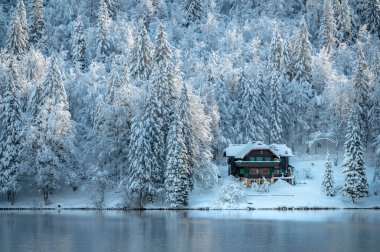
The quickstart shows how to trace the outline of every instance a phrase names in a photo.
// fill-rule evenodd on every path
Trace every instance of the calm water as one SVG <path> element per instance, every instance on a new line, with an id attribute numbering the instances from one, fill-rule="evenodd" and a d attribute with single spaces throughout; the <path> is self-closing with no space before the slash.
<path id="1" fill-rule="evenodd" d="M 230 251 L 234 252 L 243 251 L 374 251 L 380 251 L 380 211 L 321 211 L 311 212 L 239 211 L 217 211 L 201 212 L 193 211 L 165 212 L 161 211 L 127 212 L 110 211 L 102 212 L 57 211 L 45 212 L 10 212 L 0 211 L 0 252 L 37 251 L 57 252 L 62 251 L 144 251 L 148 252 L 171 251 L 175 252 L 184 251 Z"/>

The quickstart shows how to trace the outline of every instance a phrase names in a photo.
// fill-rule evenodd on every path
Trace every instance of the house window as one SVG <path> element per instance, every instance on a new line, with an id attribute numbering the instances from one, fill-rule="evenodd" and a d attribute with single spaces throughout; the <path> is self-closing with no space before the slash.
<path id="1" fill-rule="evenodd" d="M 250 156 L 249 161 L 255 161 L 255 157 L 251 157 Z"/>
<path id="2" fill-rule="evenodd" d="M 257 174 L 261 174 L 261 170 L 260 169 L 256 169 L 257 173 Z"/>
<path id="3" fill-rule="evenodd" d="M 256 160 L 259 161 L 263 161 L 263 157 L 256 157 Z"/>
<path id="4" fill-rule="evenodd" d="M 242 175 L 246 174 L 245 173 L 245 169 L 240 169 L 239 173 Z"/>

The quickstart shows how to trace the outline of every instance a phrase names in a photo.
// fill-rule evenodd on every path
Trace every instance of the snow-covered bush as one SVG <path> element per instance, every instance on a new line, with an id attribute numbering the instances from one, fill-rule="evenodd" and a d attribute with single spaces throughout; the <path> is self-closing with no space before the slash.
<path id="1" fill-rule="evenodd" d="M 262 179 L 262 184 L 259 186 L 257 191 L 260 192 L 269 192 L 270 190 L 270 184 L 266 179 L 264 176 Z"/>
<path id="2" fill-rule="evenodd" d="M 237 203 L 246 197 L 246 193 L 245 193 L 241 184 L 236 180 L 234 180 L 222 186 L 221 190 L 220 201 L 223 202 L 233 204 Z"/>

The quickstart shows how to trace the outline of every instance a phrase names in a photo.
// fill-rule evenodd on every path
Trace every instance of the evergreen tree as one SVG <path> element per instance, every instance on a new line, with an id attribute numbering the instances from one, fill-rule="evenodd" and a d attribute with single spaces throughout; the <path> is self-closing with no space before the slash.
<path id="1" fill-rule="evenodd" d="M 363 155 L 364 149 L 361 140 L 361 136 L 359 120 L 360 116 L 360 109 L 358 105 L 354 104 L 350 111 L 350 114 L 348 122 L 348 129 L 346 137 L 347 139 L 345 143 L 345 151 L 343 165 L 342 165 L 345 176 L 345 182 L 342 191 L 343 195 L 350 196 L 353 202 L 358 199 L 363 197 L 367 197 L 369 193 L 368 190 L 368 185 L 364 166 L 364 162 Z"/>
<path id="2" fill-rule="evenodd" d="M 204 4 L 202 0 L 184 0 L 183 5 L 182 7 L 185 13 L 187 21 L 193 21 L 200 20 L 205 15 L 204 6 L 203 7 Z"/>
<path id="3" fill-rule="evenodd" d="M 161 127 L 165 142 L 167 137 L 169 129 L 169 126 L 172 120 L 173 110 L 175 106 L 177 98 L 177 92 L 175 82 L 174 73 L 174 69 L 172 61 L 172 54 L 169 42 L 168 42 L 166 33 L 164 30 L 164 26 L 161 24 L 158 31 L 156 42 L 156 46 L 154 60 L 154 64 L 151 76 L 152 88 L 156 95 L 158 100 L 158 107 L 159 115 L 161 119 L 162 123 Z"/>
<path id="4" fill-rule="evenodd" d="M 45 28 L 45 23 L 44 16 L 43 12 L 44 12 L 43 0 L 33 0 L 33 22 L 30 28 L 30 39 L 31 43 L 35 44 L 37 49 L 39 49 L 44 52 Z"/>
<path id="5" fill-rule="evenodd" d="M 260 109 L 260 98 L 258 92 L 258 88 L 255 83 L 248 79 L 244 71 L 243 71 L 239 80 L 240 84 L 239 85 L 242 89 L 242 93 L 240 101 L 239 110 L 240 117 L 238 123 L 238 132 L 239 130 L 238 141 L 241 143 L 245 143 L 252 142 L 260 140 L 264 140 L 264 132 L 263 125 L 266 125 L 264 118 Z"/>
<path id="6" fill-rule="evenodd" d="M 116 15 L 118 11 L 118 9 L 120 6 L 120 0 L 105 0 L 106 3 L 110 14 L 113 19 L 116 19 Z"/>
<path id="7" fill-rule="evenodd" d="M 380 39 L 380 0 L 368 0 L 365 6 L 364 13 L 364 17 L 365 21 L 368 25 L 368 29 L 370 32 L 377 33 Z"/>
<path id="8" fill-rule="evenodd" d="M 17 75 L 14 68 L 13 63 L 11 63 L 6 82 L 5 92 L 3 95 L 0 105 L 0 121 L 3 127 L 2 133 L 0 139 L 0 191 L 6 193 L 9 202 L 13 205 L 15 199 L 15 195 L 20 187 L 19 183 L 21 172 L 22 153 L 21 155 L 23 138 L 22 107 L 21 101 L 19 97 L 20 94 L 16 84 L 13 75 Z"/>
<path id="9" fill-rule="evenodd" d="M 351 10 L 348 3 L 348 0 L 341 0 L 340 8 L 339 10 L 339 14 L 336 21 L 337 31 L 337 39 L 341 42 L 347 43 L 349 44 L 353 42 L 355 33 L 354 35 L 355 24 L 354 19 L 352 15 Z"/>
<path id="10" fill-rule="evenodd" d="M 80 70 L 84 70 L 85 66 L 85 57 L 86 43 L 84 37 L 84 29 L 82 21 L 80 16 L 78 13 L 74 26 L 74 28 L 72 36 L 72 55 L 73 59 L 77 66 Z"/>
<path id="11" fill-rule="evenodd" d="M 190 185 L 189 179 L 191 175 L 190 174 L 187 153 L 187 149 L 185 145 L 185 140 L 183 134 L 183 126 L 182 119 L 178 110 L 171 125 L 168 137 L 168 144 L 167 165 L 165 175 L 165 182 L 166 202 L 170 204 L 171 207 L 188 206 L 188 201 Z"/>
<path id="12" fill-rule="evenodd" d="M 284 64 L 283 55 L 284 47 L 283 49 L 282 39 L 280 34 L 277 29 L 274 33 L 270 47 L 270 52 L 268 60 L 269 60 L 269 66 L 270 70 L 279 72 L 282 71 L 283 65 Z"/>
<path id="13" fill-rule="evenodd" d="M 370 89 L 369 82 L 370 82 L 368 66 L 365 60 L 364 54 L 361 48 L 359 48 L 357 65 L 356 72 L 354 78 L 354 103 L 358 105 L 358 109 L 359 117 L 358 117 L 360 129 L 360 134 L 362 143 L 366 145 L 368 138 L 368 121 L 369 121 L 368 117 L 371 106 L 371 101 L 369 96 L 370 94 Z"/>
<path id="14" fill-rule="evenodd" d="M 327 156 L 327 160 L 325 164 L 325 171 L 322 183 L 322 189 L 326 196 L 332 197 L 335 196 L 334 181 L 332 167 L 332 163 L 330 159 L 330 155 L 328 153 Z"/>
<path id="15" fill-rule="evenodd" d="M 5 47 L 8 53 L 16 55 L 22 55 L 26 53 L 28 49 L 28 41 L 29 39 L 28 34 L 29 30 L 27 24 L 25 5 L 23 0 L 18 0 L 10 21 L 6 38 L 6 43 Z"/>
<path id="16" fill-rule="evenodd" d="M 49 195 L 54 190 L 60 187 L 63 182 L 72 183 L 76 177 L 74 168 L 75 160 L 75 152 L 73 142 L 73 128 L 66 93 L 63 84 L 63 74 L 62 74 L 55 57 L 53 57 L 44 83 L 41 91 L 40 102 L 37 114 L 32 125 L 32 133 L 31 137 L 35 142 L 33 146 L 35 151 L 34 160 L 34 178 L 37 186 L 43 193 L 45 203 L 49 204 Z"/>
<path id="17" fill-rule="evenodd" d="M 141 18 L 140 22 L 139 35 L 137 36 L 137 40 L 134 47 L 131 58 L 131 73 L 133 77 L 136 77 L 141 80 L 146 80 L 149 76 L 152 68 L 153 62 L 153 47 L 150 41 L 149 36 L 147 31 L 143 20 Z"/>
<path id="18" fill-rule="evenodd" d="M 128 147 L 129 150 L 127 158 L 128 162 L 128 172 L 121 185 L 129 192 L 139 194 L 139 203 L 140 207 L 143 207 L 145 201 L 152 198 L 157 192 L 155 186 L 153 174 L 159 165 L 154 157 L 154 153 L 152 151 L 151 141 L 148 128 L 146 127 L 147 121 L 141 120 L 141 121 L 135 118 L 131 128 L 130 143 Z"/>
<path id="19" fill-rule="evenodd" d="M 111 44 L 108 38 L 109 29 L 110 17 L 109 11 L 106 3 L 105 0 L 101 0 L 100 3 L 98 14 L 97 27 L 97 31 L 96 40 L 97 44 L 96 55 L 96 59 L 101 62 L 104 62 L 105 58 L 110 55 Z"/>
<path id="20" fill-rule="evenodd" d="M 284 81 L 285 77 L 283 74 L 274 71 L 271 78 L 270 89 L 270 132 L 270 143 L 283 143 L 282 133 L 283 135 L 282 120 L 283 107 L 282 100 L 281 87 Z"/>
<path id="21" fill-rule="evenodd" d="M 312 55 L 311 57 L 312 46 L 309 40 L 310 34 L 309 34 L 306 22 L 304 18 L 302 18 L 298 31 L 295 39 L 293 52 L 294 68 L 294 73 L 295 71 L 294 78 L 301 82 L 311 82 L 312 74 L 311 76 L 312 66 Z"/>
<path id="22" fill-rule="evenodd" d="M 335 19 L 334 18 L 334 10 L 331 3 L 331 0 L 324 0 L 323 10 L 323 14 L 321 18 L 320 35 L 320 47 L 322 48 L 326 48 L 327 51 L 330 52 L 336 47 L 336 40 L 335 36 L 337 32 L 336 23 Z"/>

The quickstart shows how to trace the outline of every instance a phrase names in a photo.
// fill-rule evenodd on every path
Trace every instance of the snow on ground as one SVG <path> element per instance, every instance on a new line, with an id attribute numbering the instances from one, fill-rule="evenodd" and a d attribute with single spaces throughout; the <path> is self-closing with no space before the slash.
<path id="1" fill-rule="evenodd" d="M 270 191 L 266 193 L 261 193 L 257 192 L 251 188 L 245 188 L 241 182 L 239 187 L 247 196 L 238 202 L 232 203 L 225 202 L 221 200 L 221 192 L 223 187 L 235 181 L 233 177 L 227 175 L 227 171 L 226 166 L 220 166 L 220 173 L 222 177 L 216 186 L 208 192 L 197 188 L 190 194 L 190 208 L 196 208 L 225 209 L 269 208 L 288 207 L 302 207 L 355 208 L 380 207 L 380 195 L 374 195 L 374 191 L 380 191 L 380 183 L 372 184 L 373 167 L 367 168 L 367 174 L 371 195 L 370 197 L 361 199 L 354 203 L 348 198 L 341 195 L 339 191 L 344 182 L 344 177 L 340 166 L 333 167 L 335 182 L 337 189 L 337 196 L 333 197 L 324 196 L 321 190 L 321 183 L 324 171 L 324 158 L 309 157 L 293 158 L 292 164 L 296 169 L 297 184 L 293 186 L 284 181 L 278 181 L 270 186 Z M 82 208 L 95 207 L 91 198 L 91 192 L 78 189 L 77 192 L 69 189 L 51 195 L 50 199 L 52 204 L 46 207 L 56 207 L 59 205 L 63 208 Z M 42 196 L 36 191 L 23 190 L 16 197 L 15 208 L 34 208 L 45 207 Z M 111 208 L 116 208 L 121 207 L 124 200 L 124 194 L 111 189 L 106 192 L 104 207 Z M 0 201 L 0 208 L 13 207 L 7 202 L 3 196 Z M 153 204 L 147 204 L 148 208 L 168 207 L 158 202 Z M 305 179 L 305 173 L 309 168 L 312 179 Z"/>

